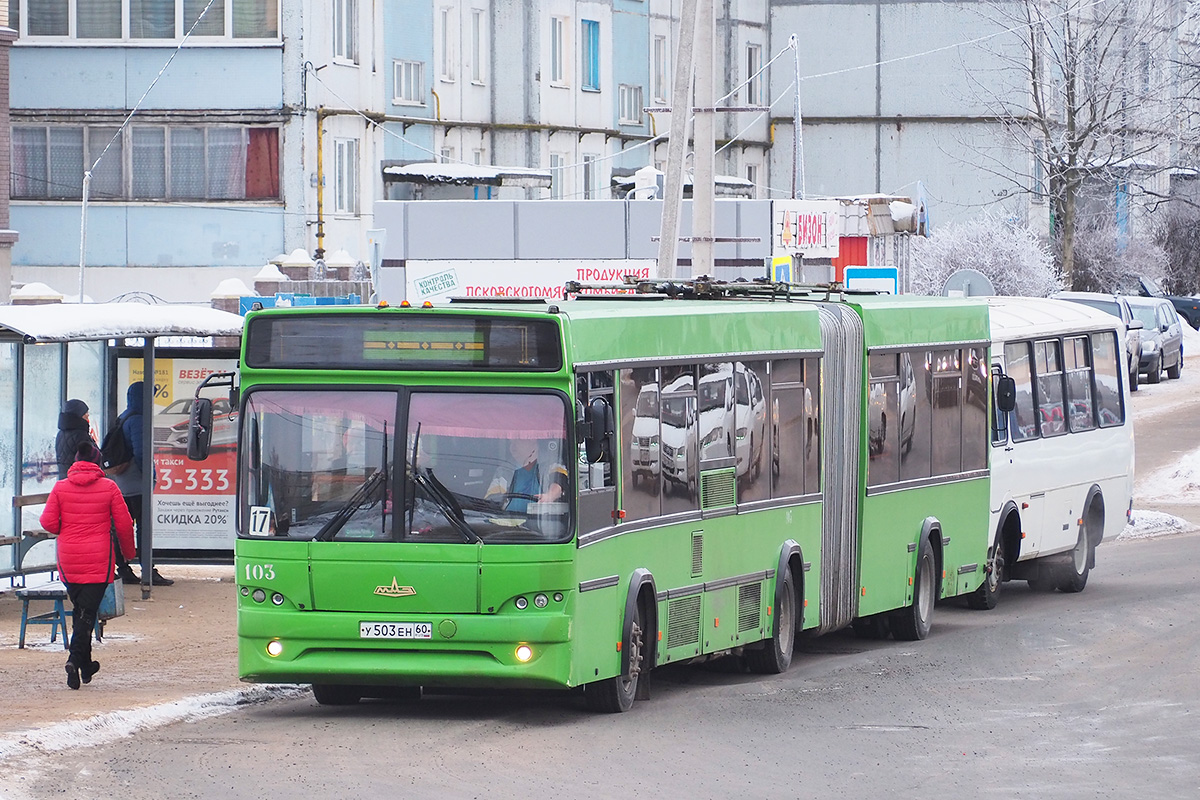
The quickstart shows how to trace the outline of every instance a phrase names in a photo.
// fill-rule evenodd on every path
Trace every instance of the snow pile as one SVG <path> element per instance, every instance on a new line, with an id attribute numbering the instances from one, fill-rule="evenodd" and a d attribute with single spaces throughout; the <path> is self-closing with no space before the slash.
<path id="1" fill-rule="evenodd" d="M 1135 510 L 1133 514 L 1134 520 L 1133 524 L 1127 525 L 1119 535 L 1117 540 L 1143 539 L 1172 534 L 1183 533 L 1196 530 L 1195 526 L 1183 519 L 1172 515 L 1159 512 L 1139 510 Z"/>

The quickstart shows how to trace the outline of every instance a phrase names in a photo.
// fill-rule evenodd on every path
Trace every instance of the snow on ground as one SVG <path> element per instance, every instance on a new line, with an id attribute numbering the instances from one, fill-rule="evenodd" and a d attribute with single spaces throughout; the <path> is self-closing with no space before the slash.
<path id="1" fill-rule="evenodd" d="M 1117 540 L 1144 539 L 1159 536 L 1193 531 L 1197 528 L 1189 522 L 1179 517 L 1161 512 L 1135 510 L 1133 514 L 1134 520 L 1133 524 L 1127 525 L 1119 535 Z"/>
<path id="2" fill-rule="evenodd" d="M 241 706 L 260 703 L 278 698 L 298 695 L 307 692 L 307 687 L 272 685 L 259 685 L 241 689 L 202 695 L 139 709 L 123 710 L 17 733 L 0 739 L 0 761 L 19 755 L 27 756 L 33 753 L 47 753 L 74 747 L 85 741 L 91 746 L 130 736 L 138 731 L 157 727 L 177 721 L 191 721 L 225 714 Z"/>

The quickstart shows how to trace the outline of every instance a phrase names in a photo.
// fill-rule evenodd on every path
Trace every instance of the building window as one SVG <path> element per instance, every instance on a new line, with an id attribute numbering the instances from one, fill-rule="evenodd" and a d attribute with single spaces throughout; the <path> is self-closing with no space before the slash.
<path id="1" fill-rule="evenodd" d="M 456 161 L 454 148 L 449 146 L 444 146 L 440 149 L 439 160 L 442 163 L 451 163 Z"/>
<path id="2" fill-rule="evenodd" d="M 550 191 L 551 199 L 563 199 L 566 194 L 566 180 L 567 180 L 565 167 L 567 160 L 566 155 L 561 153 L 551 153 L 549 157 L 549 164 L 552 180 Z"/>
<path id="3" fill-rule="evenodd" d="M 414 61 L 395 60 L 394 65 L 393 83 L 394 81 L 393 103 L 404 105 L 425 105 L 424 78 L 423 74 L 424 62 Z"/>
<path id="4" fill-rule="evenodd" d="M 482 165 L 486 163 L 484 149 L 480 148 L 477 148 L 472 150 L 473 163 L 476 165 Z"/>
<path id="5" fill-rule="evenodd" d="M 762 67 L 762 61 L 761 46 L 756 44 L 748 44 L 746 51 L 746 97 L 747 105 L 762 105 L 763 101 L 762 87 L 763 83 L 762 76 L 758 74 Z"/>
<path id="6" fill-rule="evenodd" d="M 342 214 L 357 214 L 359 206 L 358 175 L 359 166 L 358 161 L 359 142 L 354 139 L 334 139 L 334 173 L 333 178 L 334 212 Z"/>
<path id="7" fill-rule="evenodd" d="M 42 200 L 81 200 L 84 168 L 93 169 L 88 199 L 98 201 L 159 200 L 274 200 L 280 197 L 278 129 L 274 127 L 179 125 L 131 125 L 113 140 L 119 128 L 94 125 L 13 125 L 11 190 L 13 199 Z"/>
<path id="8" fill-rule="evenodd" d="M 193 37 L 236 39 L 279 39 L 279 0 L 214 0 L 210 6 L 208 0 L 9 0 L 9 24 L 17 29 L 22 39 L 45 37 L 104 41 L 141 40 L 178 40 L 190 32 Z"/>
<path id="9" fill-rule="evenodd" d="M 667 103 L 668 57 L 667 38 L 663 36 L 655 36 L 653 42 L 653 98 L 656 103 Z"/>
<path id="10" fill-rule="evenodd" d="M 333 31 L 334 45 L 333 52 L 334 58 L 355 63 L 358 61 L 357 40 L 357 0 L 333 0 Z"/>
<path id="11" fill-rule="evenodd" d="M 643 124 L 643 91 L 641 86 L 621 84 L 619 88 L 619 124 L 638 125 Z"/>
<path id="12" fill-rule="evenodd" d="M 455 79 L 454 38 L 455 29 L 454 25 L 453 12 L 452 8 L 441 8 L 440 13 L 440 46 L 441 50 L 440 69 L 441 80 L 452 83 Z"/>
<path id="13" fill-rule="evenodd" d="M 758 197 L 758 166 L 753 164 L 745 164 L 745 176 L 748 182 L 752 183 L 752 197 Z"/>
<path id="14" fill-rule="evenodd" d="M 550 79 L 552 84 L 561 85 L 566 84 L 565 65 L 564 55 L 565 51 L 565 34 L 567 29 L 565 17 L 552 17 L 550 31 Z"/>
<path id="15" fill-rule="evenodd" d="M 600 85 L 599 22 L 590 20 L 582 20 L 580 48 L 581 58 L 581 88 L 585 90 L 600 91 Z"/>
<path id="16" fill-rule="evenodd" d="M 473 83 L 483 84 L 485 80 L 484 64 L 485 58 L 485 42 L 484 11 L 480 9 L 473 9 L 472 14 L 472 25 L 471 29 L 472 47 L 471 79 Z"/>
<path id="17" fill-rule="evenodd" d="M 593 154 L 585 154 L 582 156 L 583 168 L 583 193 L 584 199 L 595 199 L 599 198 L 598 181 L 599 172 L 598 165 L 599 155 Z"/>

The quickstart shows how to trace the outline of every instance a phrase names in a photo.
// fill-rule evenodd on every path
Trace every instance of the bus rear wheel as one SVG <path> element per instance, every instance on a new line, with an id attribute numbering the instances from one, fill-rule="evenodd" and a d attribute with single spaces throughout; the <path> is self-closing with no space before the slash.
<path id="1" fill-rule="evenodd" d="M 890 619 L 890 626 L 894 637 L 898 640 L 915 641 L 925 639 L 931 629 L 933 608 L 937 597 L 936 560 L 929 540 L 927 536 L 920 541 L 914 579 L 914 591 L 912 604 L 895 612 Z"/>
<path id="2" fill-rule="evenodd" d="M 318 704 L 332 706 L 353 705 L 358 703 L 362 697 L 360 687 L 345 685 L 321 684 L 313 684 L 312 688 L 314 696 Z"/>
<path id="3" fill-rule="evenodd" d="M 1089 564 L 1091 554 L 1088 534 L 1086 525 L 1081 525 L 1076 546 L 1070 555 L 1070 560 L 1062 565 L 1059 579 L 1057 585 L 1060 590 L 1066 593 L 1076 593 L 1081 591 L 1085 588 L 1090 571 Z"/>
<path id="4" fill-rule="evenodd" d="M 978 610 L 990 610 L 997 606 L 1005 563 L 1001 537 L 999 534 L 989 555 L 983 583 L 973 592 L 967 596 L 967 603 L 970 608 Z"/>
<path id="5" fill-rule="evenodd" d="M 629 640 L 625 644 L 629 664 L 627 672 L 614 677 L 587 684 L 584 691 L 586 704 L 591 710 L 608 713 L 621 713 L 630 710 L 635 698 L 643 660 L 644 640 L 641 624 L 642 618 L 640 605 L 635 605 Z"/>
<path id="6" fill-rule="evenodd" d="M 790 666 L 794 650 L 797 600 L 792 572 L 789 568 L 783 575 L 783 589 L 774 616 L 774 630 L 772 636 L 761 649 L 746 651 L 744 655 L 745 662 L 750 671 L 762 674 L 779 674 L 785 672 Z"/>

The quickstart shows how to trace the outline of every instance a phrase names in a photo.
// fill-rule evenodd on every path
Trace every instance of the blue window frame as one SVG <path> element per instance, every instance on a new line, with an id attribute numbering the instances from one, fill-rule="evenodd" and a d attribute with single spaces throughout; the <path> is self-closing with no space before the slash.
<path id="1" fill-rule="evenodd" d="M 585 90 L 600 91 L 599 21 L 581 20 L 581 87 Z"/>

